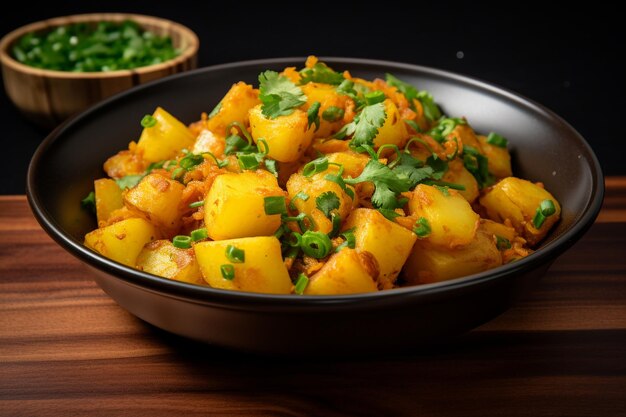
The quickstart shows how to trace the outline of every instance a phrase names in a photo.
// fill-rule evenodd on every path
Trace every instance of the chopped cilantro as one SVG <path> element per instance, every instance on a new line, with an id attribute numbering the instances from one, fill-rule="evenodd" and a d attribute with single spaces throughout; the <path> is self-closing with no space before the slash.
<path id="1" fill-rule="evenodd" d="M 413 100 L 415 99 L 419 100 L 423 107 L 426 118 L 432 121 L 439 119 L 441 117 L 441 113 L 431 94 L 424 90 L 420 91 L 410 84 L 400 80 L 387 72 L 386 77 L 386 81 L 388 85 L 395 87 L 405 96 L 413 109 Z"/>
<path id="2" fill-rule="evenodd" d="M 340 200 L 336 193 L 332 191 L 328 191 L 319 195 L 316 199 L 316 205 L 319 210 L 323 212 L 326 217 L 330 218 L 331 211 L 338 209 L 340 206 Z"/>
<path id="3" fill-rule="evenodd" d="M 340 120 L 344 117 L 344 109 L 341 108 L 336 106 L 329 106 L 322 114 L 322 118 L 327 121 L 330 122 L 334 122 Z"/>
<path id="4" fill-rule="evenodd" d="M 267 70 L 259 75 L 260 91 L 259 98 L 263 104 L 261 109 L 263 114 L 267 117 L 273 119 L 282 116 L 292 114 L 295 109 L 306 103 L 306 97 L 300 88 L 287 78 L 274 71 Z"/>
<path id="5" fill-rule="evenodd" d="M 410 190 L 411 184 L 410 179 L 400 177 L 387 166 L 376 160 L 372 159 L 367 164 L 362 172 L 357 178 L 351 179 L 346 179 L 345 182 L 352 185 L 362 182 L 371 181 L 375 187 L 375 191 L 371 198 L 373 204 L 376 208 L 391 209 L 400 208 L 403 204 L 403 199 L 398 199 L 397 194 Z"/>
<path id="6" fill-rule="evenodd" d="M 123 190 L 127 188 L 131 188 L 135 187 L 144 176 L 143 174 L 139 174 L 135 175 L 127 175 L 121 178 L 115 180 L 115 181 L 121 190 Z"/>
<path id="7" fill-rule="evenodd" d="M 358 150 L 363 145 L 373 145 L 373 141 L 377 134 L 379 129 L 383 126 L 386 118 L 386 115 L 383 103 L 379 103 L 364 107 L 360 114 L 358 121 L 355 121 L 354 130 L 354 134 L 350 146 Z"/>
<path id="8" fill-rule="evenodd" d="M 305 68 L 300 71 L 301 79 L 299 84 L 303 85 L 311 82 L 335 85 L 341 84 L 344 80 L 343 74 L 336 72 L 330 68 L 323 62 L 318 62 L 311 68 Z"/>

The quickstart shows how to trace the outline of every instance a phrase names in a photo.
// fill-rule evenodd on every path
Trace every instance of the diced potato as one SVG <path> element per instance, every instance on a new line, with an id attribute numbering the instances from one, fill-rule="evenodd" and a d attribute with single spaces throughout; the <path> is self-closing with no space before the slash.
<path id="1" fill-rule="evenodd" d="M 266 140 L 269 147 L 268 157 L 283 162 L 292 162 L 298 160 L 304 153 L 311 143 L 314 131 L 314 126 L 308 127 L 308 118 L 306 112 L 298 109 L 294 110 L 292 114 L 271 119 L 263 116 L 260 105 L 251 109 L 249 113 L 251 134 L 255 142 L 262 138 Z"/>
<path id="2" fill-rule="evenodd" d="M 377 291 L 377 285 L 376 281 L 379 275 L 378 266 L 375 258 L 368 252 L 363 252 L 353 249 L 346 248 L 337 253 L 333 254 L 320 270 L 310 278 L 310 282 L 303 293 L 307 295 L 334 295 L 358 293 L 371 292 Z"/>
<path id="3" fill-rule="evenodd" d="M 84 244 L 95 251 L 110 259 L 128 266 L 134 267 L 138 256 L 145 244 L 155 239 L 157 235 L 157 232 L 152 224 L 141 218 L 130 218 L 113 224 L 109 226 L 92 231 L 85 236 Z"/>
<path id="4" fill-rule="evenodd" d="M 238 122 L 245 126 L 249 124 L 248 114 L 249 110 L 260 103 L 258 96 L 258 91 L 251 86 L 243 82 L 239 82 L 233 85 L 218 105 L 219 111 L 207 121 L 207 128 L 211 131 L 222 136 L 227 136 L 226 127 L 233 122 Z"/>
<path id="5" fill-rule="evenodd" d="M 101 222 L 106 222 L 113 211 L 123 207 L 122 191 L 114 180 L 105 178 L 94 181 L 94 185 L 96 206 L 97 219 L 99 226 Z"/>
<path id="6" fill-rule="evenodd" d="M 448 164 L 449 169 L 441 180 L 462 185 L 465 187 L 465 190 L 459 190 L 459 192 L 469 203 L 473 203 L 479 195 L 479 191 L 478 184 L 475 178 L 464 166 L 462 161 L 458 159 L 455 159 Z"/>
<path id="7" fill-rule="evenodd" d="M 499 236 L 506 239 L 512 243 L 516 236 L 516 232 L 514 228 L 505 225 L 488 219 L 481 219 L 479 229 L 484 231 L 495 238 L 495 236 Z"/>
<path id="8" fill-rule="evenodd" d="M 137 186 L 129 190 L 124 197 L 124 203 L 130 210 L 135 212 L 148 220 L 156 226 L 165 230 L 167 235 L 171 235 L 175 233 L 180 226 L 183 209 L 180 204 L 185 187 L 180 183 L 176 181 L 158 174 L 149 174 L 140 181 Z"/>
<path id="9" fill-rule="evenodd" d="M 488 159 L 488 168 L 489 172 L 496 176 L 498 179 L 512 176 L 511 159 L 510 154 L 506 148 L 504 148 L 489 144 L 487 141 L 487 137 L 479 135 L 478 139 L 481 145 L 482 150 L 484 154 Z"/>
<path id="10" fill-rule="evenodd" d="M 384 103 L 386 118 L 384 123 L 379 130 L 373 141 L 375 148 L 377 148 L 385 144 L 392 144 L 401 147 L 405 145 L 409 135 L 404 122 L 401 117 L 398 109 L 394 103 L 390 99 L 386 99 Z"/>
<path id="11" fill-rule="evenodd" d="M 279 294 L 287 294 L 291 292 L 292 283 L 282 258 L 280 241 L 274 236 L 262 236 L 218 241 L 208 241 L 195 244 L 194 249 L 198 263 L 205 280 L 211 287 L 232 290 Z M 226 250 L 229 244 L 245 252 L 245 261 L 241 263 L 233 263 L 226 257 Z M 230 280 L 222 277 L 221 265 L 233 265 L 235 274 L 234 279 Z"/>
<path id="12" fill-rule="evenodd" d="M 352 205 L 352 200 L 342 189 L 339 185 L 334 182 L 323 179 L 329 172 L 336 172 L 335 167 L 330 167 L 328 171 L 316 174 L 308 178 L 299 173 L 293 174 L 289 179 L 286 186 L 290 199 L 300 213 L 305 213 L 313 218 L 315 225 L 314 230 L 320 231 L 324 233 L 329 233 L 332 229 L 332 222 L 317 207 L 316 199 L 322 194 L 326 192 L 333 192 L 340 199 L 340 206 L 336 213 L 344 220 L 350 212 Z M 300 192 L 304 192 L 309 198 L 305 201 L 299 198 L 294 200 L 294 197 Z"/>
<path id="13" fill-rule="evenodd" d="M 333 122 L 324 119 L 322 116 L 325 110 L 332 106 L 345 110 L 347 96 L 338 94 L 335 86 L 317 83 L 307 83 L 301 87 L 307 98 L 307 103 L 309 108 L 314 102 L 320 102 L 320 108 L 319 112 L 320 118 L 320 124 L 319 129 L 315 131 L 314 136 L 324 138 L 328 137 L 340 129 L 343 121 L 343 117 Z"/>
<path id="14" fill-rule="evenodd" d="M 217 157 L 221 158 L 223 156 L 225 148 L 225 138 L 212 132 L 208 130 L 204 129 L 200 133 L 196 139 L 193 148 L 191 152 L 194 154 L 201 154 L 206 152 L 210 152 Z"/>
<path id="15" fill-rule="evenodd" d="M 403 277 L 408 284 L 413 285 L 430 283 L 443 281 L 468 275 L 494 268 L 502 264 L 501 255 L 496 246 L 492 235 L 479 230 L 472 241 L 468 244 L 454 249 L 448 249 L 437 246 L 426 240 L 418 240 L 403 269 Z"/>
<path id="16" fill-rule="evenodd" d="M 508 218 L 517 231 L 532 246 L 542 240 L 550 229 L 560 219 L 561 208 L 555 197 L 542 187 L 529 181 L 513 177 L 508 177 L 495 184 L 489 191 L 480 198 L 480 203 L 486 208 L 489 218 L 501 223 Z M 552 215 L 546 218 L 543 224 L 539 229 L 535 228 L 532 221 L 541 202 L 547 199 L 551 200 L 555 206 L 556 212 Z"/>
<path id="17" fill-rule="evenodd" d="M 205 226 L 211 239 L 218 240 L 257 236 L 270 236 L 279 228 L 281 221 L 279 214 L 271 215 L 265 214 L 264 198 L 271 196 L 283 196 L 284 192 L 279 188 L 276 178 L 268 172 L 263 170 L 259 170 L 255 172 L 246 171 L 238 174 L 228 173 L 216 177 L 205 199 Z"/>
<path id="18" fill-rule="evenodd" d="M 152 116 L 157 120 L 154 126 L 144 128 L 136 148 L 137 154 L 142 156 L 145 161 L 154 162 L 173 158 L 184 148 L 190 149 L 194 145 L 195 137 L 187 127 L 177 119 L 161 107 L 157 107 Z"/>
<path id="19" fill-rule="evenodd" d="M 119 152 L 105 161 L 103 168 L 109 177 L 114 178 L 121 178 L 128 175 L 135 175 L 142 174 L 146 169 L 148 164 L 143 159 L 141 156 L 130 150 L 124 150 Z"/>
<path id="20" fill-rule="evenodd" d="M 479 222 L 480 217 L 472 209 L 468 202 L 455 190 L 447 190 L 447 195 L 438 188 L 420 183 L 415 189 L 409 202 L 409 211 L 413 217 L 424 217 L 430 225 L 431 233 L 424 239 L 435 245 L 452 249 L 470 243 L 474 238 Z"/>
<path id="21" fill-rule="evenodd" d="M 170 240 L 157 240 L 146 244 L 138 256 L 136 266 L 140 270 L 160 276 L 184 282 L 196 284 L 205 284 L 195 257 L 194 249 L 183 249 L 175 247 Z"/>
<path id="22" fill-rule="evenodd" d="M 379 267 L 378 285 L 382 289 L 392 288 L 403 265 L 409 255 L 417 237 L 413 232 L 387 219 L 377 210 L 364 208 L 360 208 L 353 211 L 348 218 L 344 226 L 344 230 L 354 228 L 357 250 L 370 252 L 376 259 Z"/>
<path id="23" fill-rule="evenodd" d="M 473 129 L 467 124 L 458 124 L 453 130 L 447 137 L 449 139 L 456 137 L 460 145 L 462 144 L 463 146 L 468 145 L 473 147 L 481 153 L 483 153 L 481 147 L 480 143 Z"/>
<path id="24" fill-rule="evenodd" d="M 357 153 L 352 151 L 347 151 L 345 152 L 338 152 L 327 154 L 326 156 L 330 162 L 343 165 L 344 169 L 343 176 L 346 177 L 348 176 L 354 178 L 358 177 L 362 172 L 365 166 L 370 161 L 369 155 Z"/>

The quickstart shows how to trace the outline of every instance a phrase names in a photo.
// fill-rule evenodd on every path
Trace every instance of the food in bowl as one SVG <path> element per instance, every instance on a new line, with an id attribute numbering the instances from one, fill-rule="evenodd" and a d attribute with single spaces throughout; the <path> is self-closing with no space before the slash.
<path id="1" fill-rule="evenodd" d="M 266 70 L 259 75 L 259 90 L 243 82 L 235 83 L 211 113 L 187 127 L 161 107 L 143 119 L 141 138 L 103 163 L 109 178 L 95 180 L 95 191 L 82 202 L 95 209 L 99 227 L 85 236 L 85 245 L 110 259 L 166 278 L 218 288 L 262 293 L 324 295 L 372 292 L 402 286 L 438 282 L 491 269 L 527 256 L 559 219 L 561 208 L 557 200 L 542 185 L 512 176 L 507 140 L 496 133 L 476 134 L 466 119 L 443 116 L 431 95 L 387 74 L 386 79 L 370 81 L 339 73 L 311 56 L 301 71 L 289 66 L 281 73 Z"/>
<path id="2" fill-rule="evenodd" d="M 46 33 L 30 32 L 20 37 L 12 47 L 12 56 L 19 62 L 28 66 L 50 70 L 77 72 L 88 72 L 111 71 L 135 68 L 162 63 L 179 55 L 181 51 L 174 48 L 170 36 L 160 36 L 149 30 L 145 30 L 135 21 L 127 20 L 122 22 L 113 22 L 103 21 L 91 24 L 84 22 L 61 25 Z"/>

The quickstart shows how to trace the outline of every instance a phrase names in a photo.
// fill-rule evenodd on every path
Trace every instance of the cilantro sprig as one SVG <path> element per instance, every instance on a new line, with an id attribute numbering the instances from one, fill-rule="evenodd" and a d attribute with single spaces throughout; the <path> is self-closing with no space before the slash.
<path id="1" fill-rule="evenodd" d="M 333 85 L 340 85 L 344 80 L 343 74 L 336 72 L 322 62 L 318 62 L 311 68 L 305 68 L 300 71 L 301 80 L 300 81 L 300 86 L 311 82 L 328 84 Z"/>
<path id="2" fill-rule="evenodd" d="M 301 89 L 290 80 L 276 72 L 268 70 L 259 75 L 260 91 L 259 98 L 262 103 L 261 109 L 264 116 L 274 119 L 280 116 L 284 116 L 292 114 L 295 109 L 306 103 L 306 97 Z"/>
<path id="3" fill-rule="evenodd" d="M 406 97 L 410 105 L 414 110 L 413 100 L 416 99 L 420 101 L 424 110 L 424 114 L 428 120 L 435 121 L 441 117 L 441 113 L 431 94 L 424 90 L 419 91 L 412 85 L 397 78 L 391 74 L 387 73 L 386 76 L 386 81 L 388 85 L 395 87 Z"/>

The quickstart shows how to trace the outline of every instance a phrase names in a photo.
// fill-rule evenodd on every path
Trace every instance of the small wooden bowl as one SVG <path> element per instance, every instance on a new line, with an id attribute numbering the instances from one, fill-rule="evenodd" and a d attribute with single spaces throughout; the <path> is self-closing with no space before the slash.
<path id="1" fill-rule="evenodd" d="M 81 111 L 104 98 L 139 84 L 191 69 L 196 67 L 199 41 L 195 33 L 188 28 L 172 21 L 155 17 L 133 14 L 99 13 L 78 15 L 55 18 L 26 25 L 11 32 L 0 40 L 0 59 L 5 89 L 9 97 L 17 107 L 27 118 L 40 125 L 49 128 L 57 125 L 68 117 Z M 14 43 L 24 35 L 30 32 L 46 32 L 58 26 L 76 23 L 121 22 L 125 20 L 132 20 L 138 23 L 143 29 L 151 31 L 158 35 L 167 35 L 171 37 L 174 47 L 182 49 L 181 55 L 162 63 L 129 70 L 121 70 L 106 72 L 88 72 L 82 73 L 48 70 L 27 66 L 14 59 L 10 52 Z"/>

